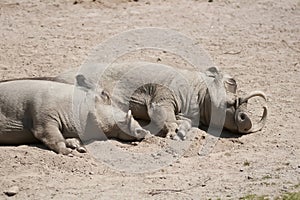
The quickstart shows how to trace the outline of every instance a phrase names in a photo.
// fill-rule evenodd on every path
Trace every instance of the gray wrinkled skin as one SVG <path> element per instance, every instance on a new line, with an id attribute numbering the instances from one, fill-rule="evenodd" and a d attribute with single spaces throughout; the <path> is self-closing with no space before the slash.
<path id="1" fill-rule="evenodd" d="M 243 114 L 243 120 L 236 121 L 236 108 L 235 98 L 228 98 L 235 95 L 237 86 L 235 81 L 231 76 L 222 73 L 215 67 L 209 68 L 206 72 L 202 73 L 188 70 L 167 68 L 161 65 L 153 65 L 137 62 L 139 63 L 126 63 L 118 64 L 108 67 L 104 64 L 99 64 L 90 68 L 79 69 L 73 69 L 63 73 L 52 80 L 72 84 L 77 73 L 85 75 L 92 82 L 106 89 L 112 96 L 113 102 L 124 111 L 132 110 L 133 115 L 138 121 L 142 120 L 151 121 L 151 126 L 144 127 L 152 132 L 157 132 L 156 127 L 160 127 L 163 133 L 175 139 L 184 139 L 187 132 L 191 127 L 198 127 L 209 126 L 211 117 L 211 113 L 213 109 L 217 110 L 221 108 L 225 108 L 226 114 L 224 128 L 232 132 L 246 132 L 251 129 L 252 123 L 242 108 L 239 108 L 239 112 Z M 226 91 L 226 95 L 222 95 L 222 91 Z M 213 121 L 212 124 L 219 124 Z"/>
<path id="2" fill-rule="evenodd" d="M 111 108 L 110 98 L 105 91 L 101 90 L 95 91 L 80 82 L 77 83 L 78 87 L 72 85 L 50 81 L 40 80 L 15 80 L 15 81 L 0 82 L 0 145 L 14 145 L 30 143 L 41 141 L 50 149 L 58 153 L 65 154 L 71 153 L 72 149 L 76 149 L 80 152 L 86 152 L 79 141 L 79 134 L 85 142 L 103 137 L 114 138 L 125 140 L 134 140 L 144 138 L 149 132 L 145 130 L 132 118 L 131 111 L 127 114 L 116 108 Z M 76 89 L 76 95 L 81 96 L 80 106 L 83 117 L 77 118 L 72 107 L 72 99 Z"/>

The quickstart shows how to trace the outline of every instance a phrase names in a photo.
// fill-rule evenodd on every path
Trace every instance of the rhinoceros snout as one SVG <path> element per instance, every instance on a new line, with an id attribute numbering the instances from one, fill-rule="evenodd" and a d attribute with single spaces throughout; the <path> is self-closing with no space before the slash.
<path id="1" fill-rule="evenodd" d="M 252 124 L 251 120 L 245 112 L 239 112 L 237 115 L 237 116 L 236 120 L 239 132 L 246 132 L 252 128 Z"/>
<path id="2" fill-rule="evenodd" d="M 264 102 L 263 107 L 263 113 L 262 117 L 258 123 L 256 124 L 252 124 L 251 120 L 247 114 L 242 110 L 240 108 L 236 111 L 235 120 L 237 125 L 238 131 L 238 132 L 243 133 L 248 133 L 255 132 L 261 130 L 264 126 L 265 125 L 268 112 L 268 109 L 266 104 L 267 100 L 266 96 L 263 92 L 259 91 L 253 91 L 245 97 L 239 99 L 239 107 L 244 104 L 248 102 L 249 99 L 255 97 L 259 97 L 263 98 Z"/>

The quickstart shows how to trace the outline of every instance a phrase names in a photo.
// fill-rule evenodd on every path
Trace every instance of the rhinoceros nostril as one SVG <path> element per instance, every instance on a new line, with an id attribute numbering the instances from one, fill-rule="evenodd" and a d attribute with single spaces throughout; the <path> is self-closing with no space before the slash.
<path id="1" fill-rule="evenodd" d="M 243 113 L 241 113 L 240 116 L 241 121 L 244 121 L 246 119 L 246 115 Z"/>
<path id="2" fill-rule="evenodd" d="M 247 114 L 248 113 L 242 112 L 244 111 L 240 111 L 237 116 L 237 124 L 239 132 L 241 132 L 245 133 L 249 130 L 251 129 L 252 125 L 251 121 Z"/>

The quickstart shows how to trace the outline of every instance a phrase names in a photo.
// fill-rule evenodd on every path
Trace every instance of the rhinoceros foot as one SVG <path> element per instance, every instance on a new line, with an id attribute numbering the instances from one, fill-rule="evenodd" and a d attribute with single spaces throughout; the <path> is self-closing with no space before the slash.
<path id="1" fill-rule="evenodd" d="M 68 148 L 75 149 L 80 153 L 86 153 L 87 151 L 85 147 L 83 146 L 79 140 L 80 139 L 74 138 L 69 138 L 65 140 L 66 144 L 66 145 Z"/>

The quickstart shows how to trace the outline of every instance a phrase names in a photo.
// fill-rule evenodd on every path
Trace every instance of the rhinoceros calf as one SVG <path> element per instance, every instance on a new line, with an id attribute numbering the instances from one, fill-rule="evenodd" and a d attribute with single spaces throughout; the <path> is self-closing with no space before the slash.
<path id="1" fill-rule="evenodd" d="M 131 140 L 144 138 L 149 132 L 143 129 L 133 118 L 130 110 L 127 114 L 116 108 L 112 108 L 110 98 L 106 92 L 100 89 L 96 93 L 91 84 L 87 83 L 83 76 L 77 76 L 77 87 L 67 84 L 50 81 L 40 80 L 19 80 L 3 82 L 0 83 L 0 144 L 9 145 L 14 145 L 30 143 L 41 141 L 50 149 L 61 154 L 70 154 L 74 148 L 81 152 L 85 151 L 78 141 L 79 135 L 81 139 L 90 140 L 98 138 L 101 130 L 109 138 L 118 138 L 124 140 Z M 80 108 L 80 114 L 84 114 L 82 119 L 73 111 Z M 88 131 L 96 131 L 100 131 L 96 133 L 85 133 Z M 76 103 L 76 96 L 78 102 Z"/>
<path id="2" fill-rule="evenodd" d="M 73 69 L 59 75 L 51 80 L 73 84 L 76 73 L 83 73 L 92 81 L 108 89 L 111 94 L 113 99 L 123 111 L 131 109 L 134 117 L 138 119 L 151 121 L 152 127 L 148 126 L 152 132 L 154 126 L 164 128 L 168 135 L 177 139 L 179 138 L 184 139 L 186 133 L 191 126 L 208 127 L 206 126 L 217 124 L 223 119 L 212 120 L 213 111 L 224 109 L 226 113 L 225 116 L 224 128 L 232 132 L 247 133 L 258 131 L 264 126 L 267 114 L 267 107 L 264 105 L 264 112 L 262 118 L 258 124 L 254 125 L 249 117 L 245 108 L 249 99 L 255 96 L 259 96 L 266 100 L 266 95 L 262 92 L 253 92 L 242 98 L 238 98 L 236 94 L 236 81 L 230 76 L 221 72 L 217 68 L 212 67 L 203 72 L 180 69 L 175 69 L 164 65 L 142 62 L 134 63 L 118 63 L 111 66 L 104 64 L 87 65 L 84 69 Z M 227 98 L 232 95 L 235 98 Z M 225 94 L 221 92 L 225 90 Z M 154 128 L 154 132 L 158 131 Z"/>

